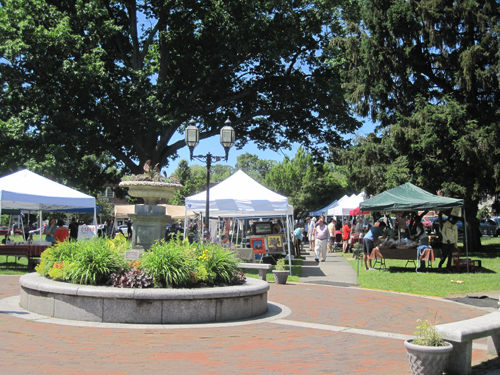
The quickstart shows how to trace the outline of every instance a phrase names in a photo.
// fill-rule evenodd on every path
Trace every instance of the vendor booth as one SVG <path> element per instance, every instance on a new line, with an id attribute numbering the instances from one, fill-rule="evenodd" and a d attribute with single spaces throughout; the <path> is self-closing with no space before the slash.
<path id="1" fill-rule="evenodd" d="M 39 226 L 42 227 L 42 211 L 71 210 L 91 209 L 94 214 L 94 223 L 97 223 L 96 216 L 96 211 L 95 198 L 55 182 L 25 169 L 1 178 L 0 179 L 0 216 L 2 213 L 2 209 L 17 209 L 29 211 L 39 211 L 40 222 Z M 32 256 L 39 256 L 42 250 L 38 243 L 17 245 L 15 251 L 27 254 L 28 259 Z M 7 247 L 3 247 L 7 253 Z"/>
<path id="2" fill-rule="evenodd" d="M 406 183 L 377 195 L 367 200 L 360 203 L 359 209 L 363 211 L 387 211 L 391 212 L 414 211 L 443 210 L 452 209 L 459 206 L 463 209 L 464 223 L 465 221 L 465 213 L 464 200 L 454 198 L 438 196 L 430 193 L 410 183 Z M 385 259 L 404 259 L 425 260 L 432 260 L 440 254 L 432 251 L 419 254 L 416 247 L 412 245 L 408 245 L 402 242 L 389 243 L 390 246 L 379 246 L 377 250 L 372 252 L 371 258 L 376 259 L 384 259 L 383 264 L 385 264 Z M 466 255 L 468 258 L 468 249 L 466 244 Z M 467 244 L 466 237 L 465 242 Z"/>
<path id="3" fill-rule="evenodd" d="M 286 218 L 288 229 L 293 228 L 293 207 L 288 204 L 288 198 L 280 195 L 270 190 L 263 186 L 240 170 L 235 173 L 209 190 L 209 217 L 231 217 L 240 219 L 282 217 Z M 271 250 L 282 248 L 282 244 L 276 236 L 281 237 L 282 233 L 269 233 L 269 227 L 265 233 L 257 234 L 262 239 L 259 241 L 253 241 L 254 245 L 254 251 L 262 251 L 265 249 L 268 254 L 271 243 Z M 189 197 L 185 199 L 186 211 L 191 210 L 201 215 L 205 214 L 206 206 L 206 191 Z M 291 249 L 290 238 L 290 230 L 285 231 L 288 249 Z M 274 236 L 276 237 L 270 239 L 266 236 Z M 291 257 L 289 257 L 289 263 L 291 267 Z M 259 229 L 265 231 L 265 228 Z"/>
<path id="4" fill-rule="evenodd" d="M 331 203 L 323 208 L 309 213 L 309 216 L 313 217 L 317 217 L 323 215 L 327 216 L 328 209 L 336 205 L 339 200 L 336 200 Z M 348 196 L 345 195 L 345 196 L 340 199 L 346 199 Z"/>
<path id="5" fill-rule="evenodd" d="M 346 199 L 341 200 L 335 205 L 328 209 L 327 214 L 329 216 L 349 216 L 350 211 L 358 207 L 360 203 L 364 201 L 365 192 L 361 192 L 359 195 L 354 194 Z"/>

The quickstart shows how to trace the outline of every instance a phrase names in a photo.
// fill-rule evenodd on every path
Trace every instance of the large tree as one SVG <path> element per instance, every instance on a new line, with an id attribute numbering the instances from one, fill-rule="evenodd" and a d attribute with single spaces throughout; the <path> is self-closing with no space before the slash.
<path id="1" fill-rule="evenodd" d="M 234 169 L 238 170 L 240 169 L 258 182 L 262 183 L 268 173 L 276 163 L 276 161 L 270 160 L 259 159 L 258 155 L 254 155 L 247 152 L 247 153 L 237 156 L 237 162 Z"/>
<path id="2" fill-rule="evenodd" d="M 354 104 L 359 114 L 380 122 L 381 138 L 374 136 L 362 139 L 345 159 L 359 167 L 357 178 L 358 187 L 369 186 L 372 192 L 377 193 L 393 184 L 411 181 L 433 192 L 441 188 L 449 196 L 465 198 L 469 224 L 474 227 L 478 200 L 485 194 L 493 194 L 499 191 L 500 174 L 499 137 L 500 87 L 498 77 L 500 50 L 498 34 L 500 30 L 500 8 L 497 1 L 453 1 L 437 0 L 407 1 L 403 0 L 387 1 L 366 0 L 361 2 L 360 19 L 348 23 L 350 37 L 334 39 L 334 45 L 346 47 L 345 84 L 350 102 Z M 363 167 L 359 161 L 364 158 L 371 167 Z M 479 239 L 472 238 L 477 245 Z"/>
<path id="3" fill-rule="evenodd" d="M 267 173 L 264 181 L 264 185 L 278 193 L 289 197 L 289 202 L 294 208 L 295 215 L 307 215 L 309 212 L 325 206 L 337 199 L 349 191 L 349 187 L 342 169 L 331 163 L 319 163 L 315 162 L 311 154 L 308 154 L 303 148 L 299 148 L 294 158 L 285 157 L 283 161 L 272 166 L 271 170 Z"/>
<path id="4" fill-rule="evenodd" d="M 340 84 L 338 67 L 328 64 L 340 51 L 327 43 L 342 31 L 339 19 L 339 6 L 343 0 L 264 1 L 260 0 L 197 1 L 191 0 L 144 1 L 80 0 L 3 0 L 0 7 L 0 138 L 10 146 L 0 149 L 0 156 L 23 164 L 25 153 L 38 162 L 44 162 L 48 151 L 59 164 L 66 161 L 50 151 L 63 147 L 78 160 L 84 155 L 108 155 L 123 173 L 141 173 L 146 159 L 164 166 L 177 156 L 177 151 L 186 145 L 174 135 L 183 132 L 190 119 L 194 118 L 199 126 L 201 140 L 217 134 L 228 117 L 236 131 L 238 148 L 253 140 L 261 148 L 280 149 L 298 141 L 321 156 L 321 145 L 342 145 L 341 134 L 355 130 L 359 123 L 351 117 Z"/>

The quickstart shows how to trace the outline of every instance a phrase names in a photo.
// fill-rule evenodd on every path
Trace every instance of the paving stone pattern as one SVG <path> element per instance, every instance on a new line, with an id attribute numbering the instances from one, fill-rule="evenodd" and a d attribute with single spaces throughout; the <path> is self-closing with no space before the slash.
<path id="1" fill-rule="evenodd" d="M 152 374 L 157 373 L 174 374 L 312 374 L 410 374 L 406 351 L 402 340 L 383 336 L 387 334 L 412 335 L 417 318 L 434 317 L 437 310 L 440 324 L 485 315 L 484 310 L 446 300 L 358 289 L 299 283 L 276 285 L 271 283 L 269 300 L 289 307 L 293 312 L 284 319 L 269 322 L 235 326 L 204 327 L 185 329 L 157 329 L 91 328 L 44 323 L 17 318 L 0 311 L 0 361 L 2 374 Z M 498 361 L 481 350 L 473 350 L 474 375 L 486 374 L 498 367 Z M 0 299 L 19 295 L 18 276 L 0 276 Z M 334 327 L 357 328 L 356 332 L 330 330 Z M 487 340 L 478 340 L 483 345 Z"/>

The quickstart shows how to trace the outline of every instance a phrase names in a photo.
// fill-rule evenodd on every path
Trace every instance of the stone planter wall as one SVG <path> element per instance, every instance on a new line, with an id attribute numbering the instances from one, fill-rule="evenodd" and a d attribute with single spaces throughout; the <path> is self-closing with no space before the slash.
<path id="1" fill-rule="evenodd" d="M 64 319 L 84 321 L 118 323 L 153 324 L 191 324 L 230 321 L 251 318 L 267 312 L 267 294 L 269 284 L 260 280 L 248 279 L 245 284 L 236 286 L 196 289 L 132 289 L 96 286 L 88 286 L 59 282 L 47 279 L 36 273 L 23 275 L 20 279 L 21 290 L 20 305 L 27 310 L 43 315 Z"/>

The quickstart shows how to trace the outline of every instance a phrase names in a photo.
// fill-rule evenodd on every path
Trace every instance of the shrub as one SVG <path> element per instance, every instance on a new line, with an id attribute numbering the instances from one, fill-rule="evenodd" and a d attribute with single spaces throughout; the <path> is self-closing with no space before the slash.
<path id="1" fill-rule="evenodd" d="M 116 271 L 121 268 L 128 267 L 123 254 L 128 245 L 123 245 L 119 239 L 115 242 L 100 238 L 96 238 L 86 241 L 68 241 L 57 244 L 42 253 L 40 265 L 36 269 L 42 276 L 49 276 L 55 279 L 81 284 L 89 284 L 94 285 L 101 284 L 108 280 L 111 273 Z"/>
<path id="2" fill-rule="evenodd" d="M 197 270 L 197 278 L 202 281 L 212 284 L 231 284 L 235 282 L 235 275 L 239 270 L 238 263 L 239 261 L 235 257 L 233 252 L 223 248 L 219 245 L 213 244 L 199 244 L 196 250 Z"/>
<path id="3" fill-rule="evenodd" d="M 110 279 L 107 284 L 115 287 L 126 288 L 147 288 L 153 286 L 153 280 L 151 276 L 147 274 L 143 271 L 137 269 L 133 269 L 127 270 L 121 269 L 117 272 L 111 274 Z"/>
<path id="4" fill-rule="evenodd" d="M 233 252 L 213 244 L 196 244 L 190 245 L 187 239 L 182 241 L 179 236 L 168 242 L 162 241 L 156 243 L 137 261 L 128 262 L 124 260 L 124 251 L 130 248 L 130 242 L 118 236 L 113 240 L 97 238 L 88 241 L 66 242 L 55 245 L 42 253 L 41 261 L 36 269 L 41 275 L 59 280 L 82 284 L 100 285 L 105 283 L 119 287 L 145 288 L 150 287 L 152 282 L 156 287 L 190 287 L 196 285 L 231 285 L 244 283 L 245 279 L 238 266 L 238 261 L 235 257 Z"/>
<path id="5" fill-rule="evenodd" d="M 154 243 L 150 250 L 144 254 L 141 260 L 141 264 L 146 273 L 152 277 L 156 286 L 164 286 L 168 287 L 175 286 L 185 286 L 189 284 L 191 273 L 195 266 L 195 262 L 192 255 L 193 251 L 187 251 L 190 249 L 183 243 L 180 247 L 175 239 L 168 242 L 163 241 Z"/>

